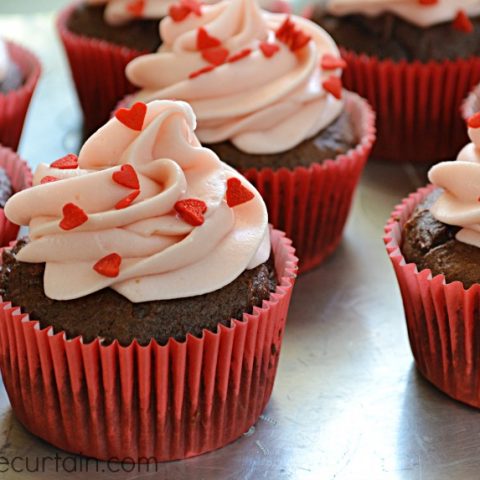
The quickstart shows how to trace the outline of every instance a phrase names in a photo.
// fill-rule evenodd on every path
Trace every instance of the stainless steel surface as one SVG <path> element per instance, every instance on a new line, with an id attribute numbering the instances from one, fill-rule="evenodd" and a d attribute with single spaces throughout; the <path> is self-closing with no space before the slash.
<path id="1" fill-rule="evenodd" d="M 264 479 L 409 480 L 478 479 L 480 467 L 480 413 L 446 397 L 422 380 L 414 368 L 408 344 L 399 291 L 381 239 L 384 223 L 394 204 L 406 194 L 425 182 L 425 170 L 370 163 L 363 177 L 342 245 L 324 265 L 299 279 L 292 303 L 277 381 L 271 401 L 255 428 L 238 441 L 216 452 L 192 459 L 152 467 L 120 473 L 109 472 L 107 464 L 100 464 L 98 474 L 79 472 L 79 459 L 60 452 L 60 468 L 56 471 L 54 457 L 57 451 L 29 434 L 14 418 L 4 388 L 0 387 L 0 479 L 102 478 L 235 479 Z M 0 16 L 0 33 L 26 44 L 39 54 L 44 64 L 44 75 L 34 101 L 21 146 L 21 152 L 33 166 L 42 160 L 49 161 L 77 147 L 80 117 L 61 49 L 56 41 L 52 24 L 53 16 L 43 14 L 27 18 Z M 10 462 L 17 456 L 16 469 L 25 468 L 25 458 L 29 459 L 30 470 L 34 470 L 38 459 L 46 465 L 45 472 L 5 472 L 5 457 Z M 78 470 L 70 474 L 75 460 Z"/>

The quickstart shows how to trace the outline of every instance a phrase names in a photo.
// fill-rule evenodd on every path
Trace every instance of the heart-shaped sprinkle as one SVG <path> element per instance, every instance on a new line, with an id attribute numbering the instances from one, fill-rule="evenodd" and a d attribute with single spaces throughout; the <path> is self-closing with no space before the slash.
<path id="1" fill-rule="evenodd" d="M 113 173 L 112 176 L 113 181 L 123 186 L 137 191 L 140 187 L 138 177 L 134 167 L 129 164 L 126 164 L 121 166 L 120 170 Z"/>
<path id="2" fill-rule="evenodd" d="M 321 62 L 321 67 L 326 70 L 334 70 L 339 68 L 341 69 L 345 69 L 347 65 L 345 61 L 342 58 L 336 57 L 328 53 L 323 55 Z"/>
<path id="3" fill-rule="evenodd" d="M 228 206 L 232 208 L 236 206 L 247 202 L 253 199 L 255 195 L 251 191 L 244 187 L 239 179 L 234 177 L 227 180 L 227 185 L 226 198 Z"/>
<path id="4" fill-rule="evenodd" d="M 285 43 L 289 43 L 288 42 L 291 38 L 295 29 L 295 25 L 294 24 L 291 20 L 289 16 L 287 16 L 287 17 L 281 25 L 277 30 L 276 33 L 276 37 L 281 41 Z"/>
<path id="5" fill-rule="evenodd" d="M 212 64 L 217 66 L 223 64 L 227 58 L 229 54 L 228 50 L 222 47 L 213 48 L 202 51 L 202 57 L 208 62 Z"/>
<path id="6" fill-rule="evenodd" d="M 88 216 L 83 209 L 72 203 L 68 203 L 63 206 L 63 217 L 59 224 L 60 228 L 64 230 L 71 230 L 83 224 L 88 220 Z"/>
<path id="7" fill-rule="evenodd" d="M 453 28 L 459 31 L 466 33 L 471 33 L 474 29 L 474 27 L 471 21 L 464 10 L 459 10 L 453 23 Z"/>
<path id="8" fill-rule="evenodd" d="M 131 205 L 136 198 L 137 198 L 140 193 L 140 190 L 135 190 L 117 203 L 115 206 L 116 209 L 123 209 Z"/>
<path id="9" fill-rule="evenodd" d="M 221 41 L 218 39 L 208 34 L 208 33 L 203 27 L 199 27 L 197 33 L 197 49 L 201 51 L 206 49 L 211 48 L 217 47 L 221 45 Z"/>
<path id="10" fill-rule="evenodd" d="M 300 30 L 296 28 L 295 24 L 292 20 L 288 16 L 276 32 L 276 36 L 279 40 L 288 45 L 291 51 L 294 52 L 301 49 L 308 44 L 311 39 L 311 37 Z"/>
<path id="11" fill-rule="evenodd" d="M 182 5 L 186 6 L 189 10 L 197 16 L 201 16 L 202 14 L 201 8 L 202 4 L 202 3 L 196 0 L 181 0 Z"/>
<path id="12" fill-rule="evenodd" d="M 189 75 L 189 78 L 192 79 L 209 72 L 213 71 L 216 67 L 215 65 L 210 65 L 193 72 Z"/>
<path id="13" fill-rule="evenodd" d="M 55 161 L 50 165 L 52 168 L 65 169 L 74 169 L 78 168 L 78 157 L 74 154 L 69 154 Z"/>
<path id="14" fill-rule="evenodd" d="M 184 221 L 188 223 L 193 226 L 198 226 L 204 224 L 204 218 L 203 214 L 207 211 L 207 206 L 204 201 L 196 199 L 185 199 L 176 202 L 174 207 L 176 211 Z"/>
<path id="15" fill-rule="evenodd" d="M 469 128 L 475 128 L 473 129 L 480 128 L 480 111 L 469 118 L 467 123 Z"/>
<path id="16" fill-rule="evenodd" d="M 335 98 L 340 99 L 342 98 L 342 83 L 340 78 L 334 75 L 332 75 L 322 83 L 323 88 L 328 92 L 334 96 Z"/>
<path id="17" fill-rule="evenodd" d="M 104 257 L 94 264 L 93 268 L 96 272 L 103 276 L 114 278 L 118 276 L 120 271 L 120 266 L 122 261 L 122 257 L 116 253 L 112 253 Z"/>
<path id="18" fill-rule="evenodd" d="M 307 45 L 310 41 L 311 37 L 300 30 L 296 30 L 295 33 L 290 45 L 291 52 L 292 51 L 296 51 L 301 49 Z"/>
<path id="19" fill-rule="evenodd" d="M 137 131 L 142 131 L 143 125 L 147 111 L 147 107 L 145 103 L 137 102 L 130 109 L 122 108 L 116 111 L 115 116 L 122 124 L 131 129 Z"/>
<path id="20" fill-rule="evenodd" d="M 134 0 L 130 2 L 129 2 L 126 7 L 127 12 L 136 17 L 140 17 L 143 13 L 145 6 L 145 0 Z"/>
<path id="21" fill-rule="evenodd" d="M 271 58 L 274 54 L 278 52 L 280 47 L 276 44 L 265 42 L 261 42 L 259 46 L 263 54 L 266 58 Z"/>
<path id="22" fill-rule="evenodd" d="M 40 184 L 43 184 L 55 182 L 59 180 L 57 177 L 51 176 L 45 176 L 40 180 Z"/>
<path id="23" fill-rule="evenodd" d="M 245 58 L 251 54 L 252 50 L 250 48 L 246 48 L 242 50 L 231 56 L 228 60 L 229 63 L 233 63 Z"/>
<path id="24" fill-rule="evenodd" d="M 170 6 L 169 10 L 169 14 L 173 21 L 176 22 L 180 22 L 182 21 L 191 13 L 189 8 L 186 5 L 182 4 L 175 4 Z"/>

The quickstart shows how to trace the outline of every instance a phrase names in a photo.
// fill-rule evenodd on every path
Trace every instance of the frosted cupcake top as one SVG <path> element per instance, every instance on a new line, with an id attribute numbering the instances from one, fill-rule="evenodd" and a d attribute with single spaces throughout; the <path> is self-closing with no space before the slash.
<path id="1" fill-rule="evenodd" d="M 322 28 L 303 18 L 262 11 L 254 0 L 225 0 L 217 4 L 193 10 L 186 15 L 173 13 L 162 21 L 160 28 L 163 44 L 157 53 L 141 56 L 127 66 L 127 77 L 142 89 L 136 96 L 136 100 L 147 101 L 153 99 L 175 98 L 189 102 L 195 111 L 198 122 L 197 134 L 202 143 L 214 143 L 229 140 L 241 151 L 256 154 L 271 154 L 288 150 L 316 134 L 334 121 L 343 109 L 341 77 L 341 69 L 344 65 L 334 41 Z"/>
<path id="2" fill-rule="evenodd" d="M 29 226 L 31 241 L 16 254 L 19 261 L 46 264 L 44 279 L 45 295 L 56 300 L 67 300 L 81 297 L 109 286 L 133 302 L 180 298 L 204 294 L 224 287 L 237 278 L 244 270 L 254 268 L 267 260 L 270 254 L 270 245 L 266 207 L 260 195 L 248 181 L 224 163 L 210 150 L 202 147 L 194 133 L 195 117 L 190 106 L 184 102 L 156 101 L 146 105 L 139 102 L 129 110 L 122 110 L 86 142 L 78 157 L 70 155 L 49 165 L 41 164 L 34 175 L 34 186 L 11 197 L 5 207 L 6 216 L 17 224 Z"/>
<path id="3" fill-rule="evenodd" d="M 459 12 L 463 12 L 469 16 L 476 16 L 480 15 L 480 0 L 329 0 L 327 7 L 327 11 L 331 14 L 335 15 L 362 14 L 372 16 L 376 16 L 385 13 L 392 13 L 403 18 L 411 23 L 422 27 L 426 27 L 441 23 L 452 21 L 458 16 Z"/>
<path id="4" fill-rule="evenodd" d="M 0 82 L 4 81 L 7 75 L 10 60 L 7 48 L 5 43 L 0 37 Z"/>
<path id="5" fill-rule="evenodd" d="M 457 240 L 480 248 L 480 113 L 470 118 L 468 122 L 468 132 L 472 142 L 465 146 L 459 154 L 456 161 L 442 162 L 432 167 L 429 173 L 429 178 L 432 183 L 444 189 L 443 193 L 431 208 L 432 215 L 438 220 L 446 224 L 463 227 L 456 235 Z"/>

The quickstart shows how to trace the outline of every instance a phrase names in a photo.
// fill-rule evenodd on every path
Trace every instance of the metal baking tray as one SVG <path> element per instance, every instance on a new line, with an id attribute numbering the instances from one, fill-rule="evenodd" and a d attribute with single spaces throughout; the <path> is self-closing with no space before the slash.
<path id="1" fill-rule="evenodd" d="M 399 290 L 382 242 L 383 226 L 392 209 L 405 195 L 426 183 L 426 169 L 407 165 L 393 165 L 369 161 L 358 190 L 343 241 L 335 254 L 317 269 L 300 277 L 294 293 L 276 383 L 270 403 L 256 425 L 239 440 L 221 450 L 192 459 L 153 466 L 129 466 L 122 470 L 106 463 L 90 464 L 88 473 L 80 458 L 57 450 L 28 433 L 14 417 L 4 388 L 0 381 L 0 479 L 98 478 L 103 479 L 252 479 L 411 480 L 480 479 L 480 415 L 478 411 L 451 400 L 424 381 L 417 372 L 410 352 Z M 0 34 L 18 41 L 35 51 L 43 62 L 44 72 L 32 104 L 19 152 L 34 168 L 40 161 L 48 162 L 78 148 L 80 138 L 81 116 L 62 49 L 56 37 L 53 12 L 13 16 L 4 12 L 15 11 L 14 1 L 0 0 Z M 61 2 L 49 0 L 34 1 L 18 1 L 19 9 L 41 9 Z"/>

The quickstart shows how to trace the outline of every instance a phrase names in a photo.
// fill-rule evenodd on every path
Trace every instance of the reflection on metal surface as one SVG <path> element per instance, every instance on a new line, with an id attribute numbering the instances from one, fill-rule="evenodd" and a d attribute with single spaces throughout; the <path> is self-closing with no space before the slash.
<path id="1" fill-rule="evenodd" d="M 190 460 L 159 465 L 157 473 L 144 467 L 129 473 L 113 473 L 102 463 L 93 478 L 108 479 L 255 479 L 409 480 L 478 479 L 480 467 L 480 413 L 446 398 L 420 378 L 412 365 L 398 288 L 381 240 L 384 223 L 395 203 L 426 180 L 425 170 L 369 163 L 362 181 L 344 240 L 338 251 L 324 265 L 300 278 L 295 291 L 276 384 L 271 401 L 258 423 L 236 442 L 218 451 Z M 4 35 L 21 40 L 41 55 L 45 72 L 34 101 L 20 151 L 33 165 L 54 159 L 76 148 L 80 129 L 80 116 L 61 49 L 55 39 L 52 16 L 34 16 L 27 19 L 20 17 L 0 17 L 0 31 Z M 4 389 L 0 386 L 0 457 L 44 458 L 59 455 L 60 462 L 72 458 L 28 434 L 13 416 Z M 16 474 L 13 470 L 0 473 L 1 480 L 67 478 L 66 470 L 49 464 L 46 472 Z M 92 479 L 92 473 L 78 472 L 67 474 L 70 479 Z"/>

